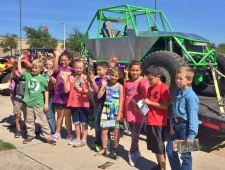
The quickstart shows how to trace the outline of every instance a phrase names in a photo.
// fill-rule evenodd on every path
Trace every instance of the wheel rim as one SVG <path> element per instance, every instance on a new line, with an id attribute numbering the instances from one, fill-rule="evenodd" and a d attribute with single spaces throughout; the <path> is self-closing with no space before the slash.
<path id="1" fill-rule="evenodd" d="M 161 81 L 167 85 L 169 87 L 170 87 L 171 81 L 171 77 L 168 71 L 163 67 L 159 67 L 161 74 Z"/>

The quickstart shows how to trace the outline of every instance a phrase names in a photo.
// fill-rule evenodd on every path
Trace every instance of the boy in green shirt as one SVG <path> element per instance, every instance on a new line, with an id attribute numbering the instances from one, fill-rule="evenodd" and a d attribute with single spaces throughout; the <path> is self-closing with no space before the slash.
<path id="1" fill-rule="evenodd" d="M 35 118 L 36 118 L 40 125 L 42 129 L 42 133 L 44 137 L 50 145 L 55 145 L 56 143 L 50 134 L 50 129 L 45 113 L 48 109 L 48 87 L 46 79 L 41 75 L 41 71 L 43 70 L 44 65 L 43 60 L 39 59 L 34 60 L 32 63 L 32 72 L 30 73 L 22 71 L 21 64 L 21 60 L 23 59 L 23 55 L 18 58 L 18 71 L 26 81 L 25 92 L 23 102 L 27 103 L 27 117 L 25 123 L 27 127 L 27 132 L 28 138 L 26 138 L 22 143 L 26 144 L 35 140 Z"/>

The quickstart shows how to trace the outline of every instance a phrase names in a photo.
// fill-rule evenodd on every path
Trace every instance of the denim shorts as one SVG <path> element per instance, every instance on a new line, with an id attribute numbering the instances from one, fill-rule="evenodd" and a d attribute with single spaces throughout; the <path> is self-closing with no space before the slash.
<path id="1" fill-rule="evenodd" d="M 73 124 L 80 124 L 84 125 L 88 124 L 88 118 L 89 112 L 89 108 L 81 107 L 71 107 L 71 112 L 72 116 Z"/>

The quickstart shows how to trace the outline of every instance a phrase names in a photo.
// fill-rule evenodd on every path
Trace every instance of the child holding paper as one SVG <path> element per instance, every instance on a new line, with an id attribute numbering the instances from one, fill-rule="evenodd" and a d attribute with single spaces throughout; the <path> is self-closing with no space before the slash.
<path id="1" fill-rule="evenodd" d="M 158 169 L 165 170 L 166 162 L 165 151 L 165 147 L 164 143 L 165 139 L 165 132 L 167 123 L 167 119 L 168 107 L 170 103 L 170 93 L 168 88 L 165 84 L 161 82 L 160 78 L 161 76 L 160 70 L 157 66 L 151 65 L 153 66 L 148 67 L 145 73 L 150 85 L 146 98 L 144 101 L 148 106 L 150 110 L 147 114 L 146 121 L 147 125 L 146 129 L 147 145 L 147 149 L 152 151 L 156 156 L 158 165 L 152 168 L 153 169 Z"/>
<path id="2" fill-rule="evenodd" d="M 117 157 L 117 149 L 119 142 L 120 137 L 119 122 L 121 118 L 121 112 L 123 104 L 123 85 L 122 87 L 123 81 L 123 74 L 119 67 L 113 67 L 110 71 L 110 79 L 108 83 L 104 78 L 102 81 L 102 86 L 99 91 L 97 97 L 100 98 L 104 95 L 105 91 L 106 93 L 106 100 L 104 103 L 103 109 L 101 117 L 100 126 L 102 129 L 102 145 L 103 149 L 97 153 L 97 156 L 106 154 L 107 151 L 106 146 L 107 148 L 108 134 L 109 127 L 108 129 L 107 125 L 106 127 L 104 122 L 112 120 L 116 120 L 115 125 L 110 127 L 116 128 L 115 129 L 115 135 L 113 153 L 112 158 L 116 159 Z"/>

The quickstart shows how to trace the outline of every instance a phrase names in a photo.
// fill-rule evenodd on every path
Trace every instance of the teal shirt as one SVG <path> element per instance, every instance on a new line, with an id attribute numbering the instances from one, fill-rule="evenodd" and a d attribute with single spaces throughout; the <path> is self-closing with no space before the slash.
<path id="1" fill-rule="evenodd" d="M 26 82 L 25 91 L 24 99 L 23 100 L 27 105 L 28 106 L 40 108 L 43 108 L 44 106 L 44 96 L 43 92 L 47 91 L 48 89 L 48 85 L 46 79 L 41 75 L 37 76 L 27 72 L 25 72 L 23 70 L 22 75 Z"/>

